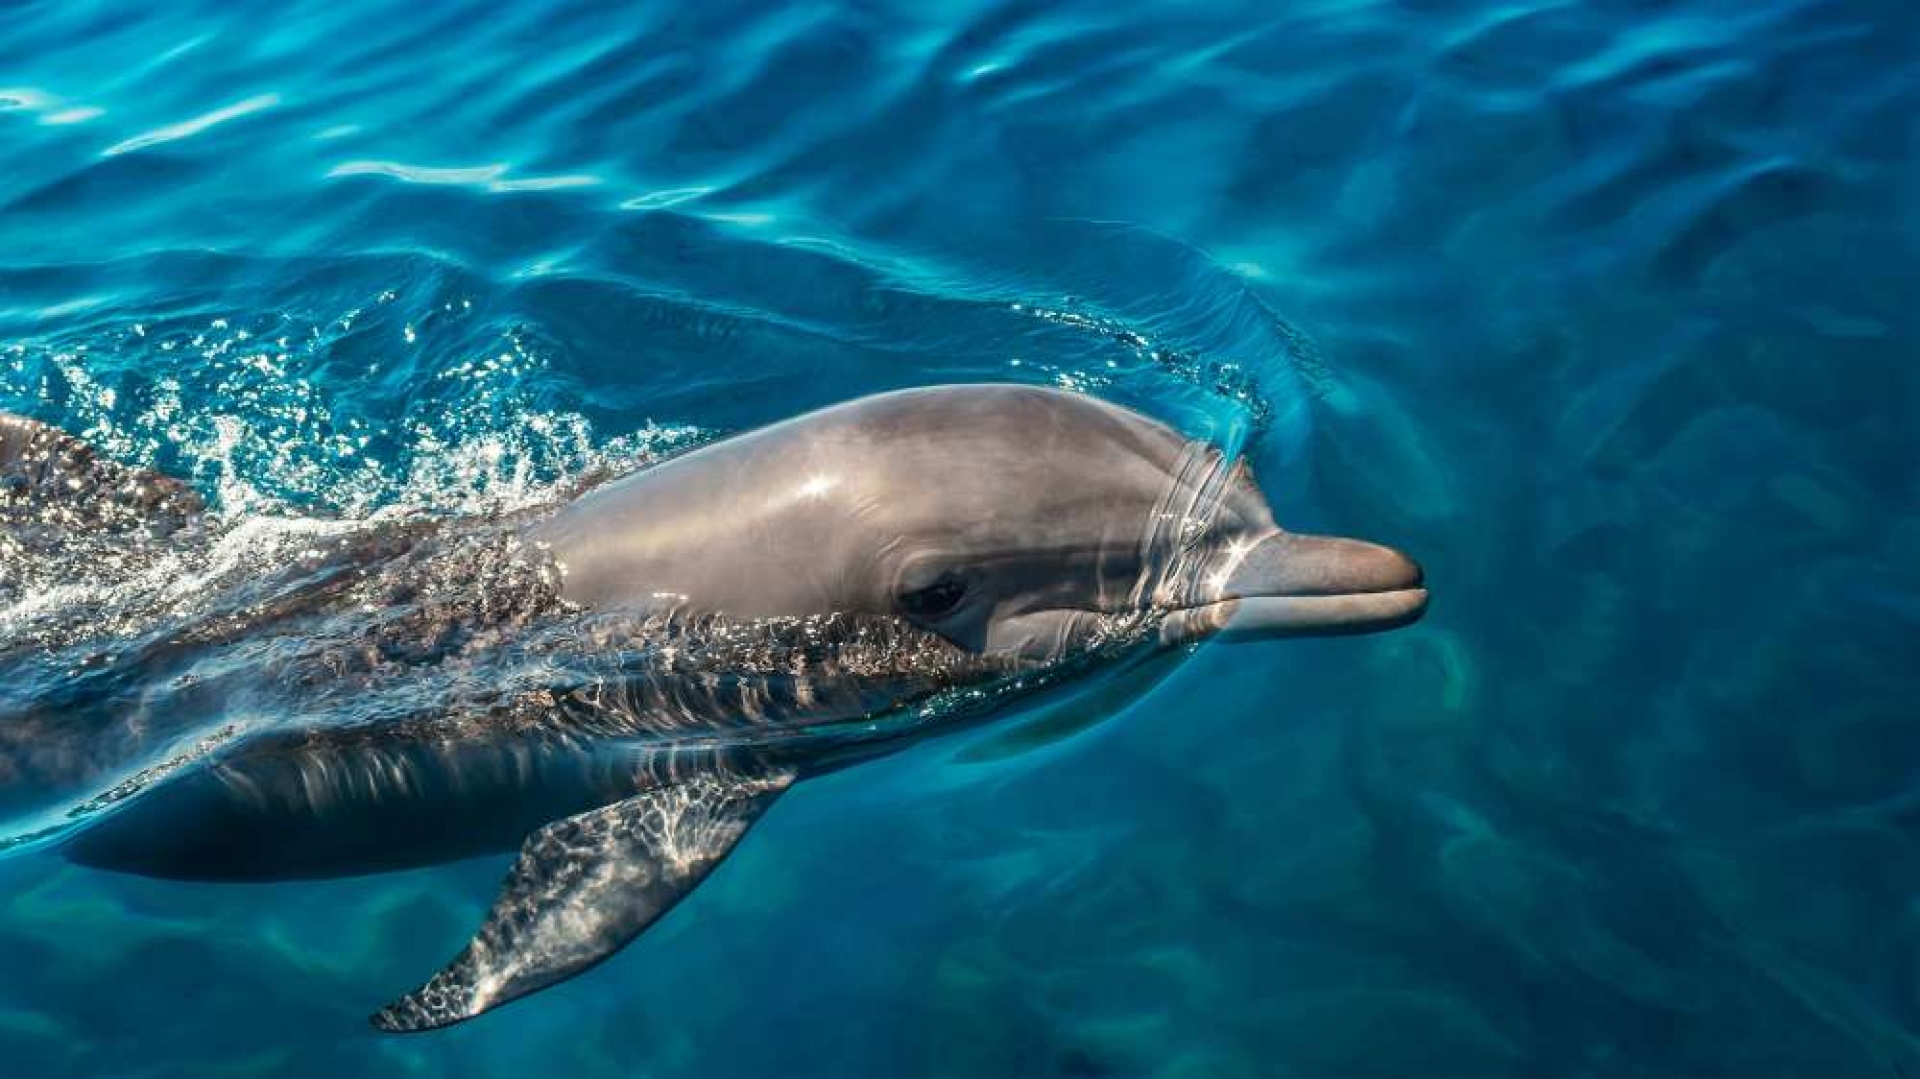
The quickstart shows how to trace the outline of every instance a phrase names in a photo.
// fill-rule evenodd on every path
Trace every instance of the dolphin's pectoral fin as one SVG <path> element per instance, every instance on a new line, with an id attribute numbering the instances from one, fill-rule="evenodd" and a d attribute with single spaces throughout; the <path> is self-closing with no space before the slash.
<path id="1" fill-rule="evenodd" d="M 687 894 L 722 860 L 753 823 L 792 782 L 790 773 L 748 776 L 702 775 L 550 824 L 529 836 L 484 924 L 462 952 L 426 984 L 370 1017 L 376 1028 L 391 1032 L 421 1031 L 453 1024 L 581 973 L 618 951 Z"/>

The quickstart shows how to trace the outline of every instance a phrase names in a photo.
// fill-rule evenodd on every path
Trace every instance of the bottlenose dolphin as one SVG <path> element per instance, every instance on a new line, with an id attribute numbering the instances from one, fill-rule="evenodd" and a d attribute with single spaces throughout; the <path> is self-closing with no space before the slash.
<path id="1" fill-rule="evenodd" d="M 916 389 L 863 398 L 725 440 L 592 488 L 557 509 L 492 524 L 487 547 L 461 546 L 460 529 L 432 525 L 311 561 L 281 585 L 250 584 L 248 614 L 153 638 L 140 662 L 196 673 L 201 697 L 219 697 L 252 678 L 308 687 L 315 707 L 351 697 L 398 661 L 421 686 L 381 713 L 326 725 L 291 715 L 208 748 L 192 766 L 157 771 L 62 844 L 78 863 L 135 873 L 200 880 L 261 880 L 363 873 L 521 847 L 494 906 L 470 943 L 435 976 L 371 1017 L 385 1031 L 419 1031 L 456 1023 L 570 977 L 613 955 L 694 888 L 791 784 L 1012 712 L 1111 706 L 1117 672 L 1163 671 L 1199 641 L 1370 632 L 1416 621 L 1428 601 L 1420 567 L 1398 552 L 1369 542 L 1294 534 L 1279 528 L 1247 465 L 1142 415 L 1088 396 L 1032 386 L 987 384 Z M 65 528 L 190 537 L 201 504 L 175 480 L 101 461 L 69 436 L 16 417 L 0 419 L 0 531 L 17 545 Z M 543 600 L 493 610 L 455 598 L 403 619 L 382 616 L 382 603 L 418 600 L 407 577 L 478 551 L 506 554 L 488 566 L 522 566 Z M 468 694 L 462 661 L 483 647 L 505 656 L 497 694 Z M 296 625 L 307 644 L 243 651 L 213 669 L 195 648 L 232 648 Z M 313 631 L 309 609 L 372 611 L 346 631 Z"/>

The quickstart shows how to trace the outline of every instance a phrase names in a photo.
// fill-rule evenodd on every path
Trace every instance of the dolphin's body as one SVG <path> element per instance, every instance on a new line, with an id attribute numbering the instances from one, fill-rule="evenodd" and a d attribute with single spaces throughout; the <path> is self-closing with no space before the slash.
<path id="1" fill-rule="evenodd" d="M 324 877 L 424 864 L 522 845 L 488 920 L 448 967 L 373 1017 L 380 1029 L 411 1032 L 455 1023 L 569 977 L 612 955 L 695 887 L 790 784 L 1034 703 L 1087 706 L 1090 671 L 1143 668 L 1201 638 L 1364 632 L 1414 621 L 1427 603 L 1419 567 L 1384 546 L 1282 532 L 1244 465 L 1138 414 L 1084 396 L 1028 386 L 984 385 L 911 390 L 857 400 L 706 447 L 591 490 L 553 513 L 506 525 L 521 562 L 551 576 L 563 629 L 511 618 L 487 630 L 490 647 L 525 650 L 513 691 L 483 705 L 433 708 L 320 730 L 294 721 L 223 746 L 208 767 L 182 770 L 148 787 L 65 842 L 67 855 L 89 865 L 160 876 L 216 880 Z M 63 435 L 15 417 L 0 420 L 0 501 L 32 508 L 65 473 L 87 475 L 120 516 L 160 518 L 163 532 L 191 531 L 197 500 L 170 480 L 98 463 Z M 39 527 L 95 527 L 67 501 L 66 518 L 37 507 Z M 585 668 L 546 656 L 589 656 Z"/>

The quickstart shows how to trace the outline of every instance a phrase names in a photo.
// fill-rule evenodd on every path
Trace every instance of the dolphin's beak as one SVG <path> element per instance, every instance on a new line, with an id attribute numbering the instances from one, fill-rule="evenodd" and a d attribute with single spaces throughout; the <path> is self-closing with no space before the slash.
<path id="1" fill-rule="evenodd" d="M 1203 586 L 1207 601 L 1176 611 L 1163 625 L 1162 636 L 1171 642 L 1212 635 L 1228 640 L 1369 633 L 1408 625 L 1418 620 L 1426 609 L 1428 594 L 1420 565 L 1389 547 L 1352 539 L 1303 535 L 1276 531 L 1253 543 L 1228 549 L 1220 566 Z"/>

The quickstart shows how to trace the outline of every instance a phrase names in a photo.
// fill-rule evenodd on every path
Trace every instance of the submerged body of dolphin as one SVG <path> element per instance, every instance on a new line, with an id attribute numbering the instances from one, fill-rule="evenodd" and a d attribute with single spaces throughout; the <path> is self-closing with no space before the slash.
<path id="1" fill-rule="evenodd" d="M 242 612 L 145 638 L 137 662 L 167 673 L 182 709 L 266 679 L 295 688 L 316 712 L 398 680 L 406 689 L 350 722 L 310 723 L 286 715 L 207 747 L 203 766 L 158 773 L 62 842 L 69 858 L 104 868 L 185 879 L 254 880 L 333 876 L 426 864 L 520 845 L 520 854 L 481 930 L 444 970 L 373 1017 L 382 1030 L 415 1031 L 452 1024 L 576 974 L 616 952 L 695 887 L 790 784 L 1037 702 L 1089 707 L 1090 672 L 1139 669 L 1202 638 L 1365 632 L 1414 621 L 1427 603 L 1419 567 L 1390 548 L 1281 531 L 1244 465 L 1140 415 L 1087 397 L 1029 386 L 988 385 L 908 390 L 854 401 L 703 448 L 591 490 L 552 513 L 495 523 L 482 544 L 442 525 L 421 525 L 249 584 Z M 175 481 L 101 462 L 70 436 L 16 417 L 0 416 L 0 537 L 18 558 L 64 534 L 138 535 L 143 543 L 191 542 L 200 503 Z M 86 739 L 146 732 L 135 693 L 73 691 L 0 718 L 0 779 L 28 783 L 36 767 L 86 769 Z M 418 585 L 425 565 L 525 578 L 516 600 L 475 600 L 445 580 Z M 480 692 L 471 656 L 496 656 Z"/>

